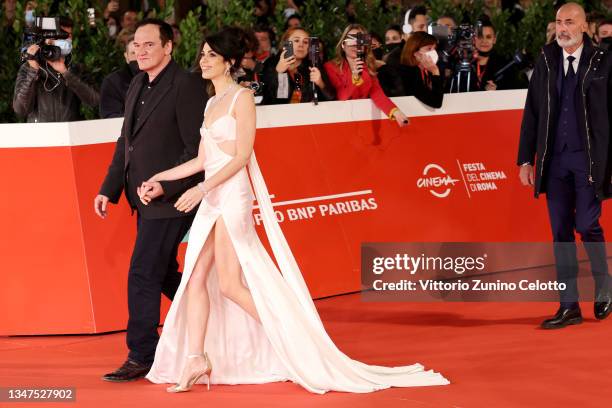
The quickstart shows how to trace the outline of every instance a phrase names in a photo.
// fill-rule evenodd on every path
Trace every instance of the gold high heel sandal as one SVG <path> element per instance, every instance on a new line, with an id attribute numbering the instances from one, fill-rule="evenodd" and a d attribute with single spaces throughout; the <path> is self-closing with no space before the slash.
<path id="1" fill-rule="evenodd" d="M 207 376 L 207 390 L 210 390 L 210 378 L 212 371 L 212 365 L 208 357 L 207 353 L 202 354 L 196 354 L 188 355 L 187 358 L 205 357 L 206 365 L 206 370 L 194 373 L 188 381 L 185 387 L 182 386 L 178 383 L 173 386 L 167 388 L 167 392 L 174 393 L 185 392 L 190 391 L 200 378 L 205 375 Z"/>

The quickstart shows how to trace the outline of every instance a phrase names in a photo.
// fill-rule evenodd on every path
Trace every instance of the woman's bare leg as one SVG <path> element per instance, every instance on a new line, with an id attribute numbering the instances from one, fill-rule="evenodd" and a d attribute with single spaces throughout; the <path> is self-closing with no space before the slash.
<path id="1" fill-rule="evenodd" d="M 185 302 L 187 323 L 188 343 L 188 355 L 203 355 L 204 351 L 204 344 L 207 325 L 210 309 L 210 303 L 206 283 L 214 258 L 215 227 L 213 227 L 199 255 L 185 290 Z M 206 369 L 206 360 L 202 357 L 196 358 L 188 358 L 182 373 L 179 384 L 185 387 L 193 373 Z"/>
<path id="2" fill-rule="evenodd" d="M 215 231 L 214 254 L 215 263 L 216 264 L 220 290 L 223 295 L 237 304 L 256 320 L 260 321 L 251 293 L 241 280 L 242 272 L 240 264 L 234 248 L 222 217 L 219 217 L 216 224 Z"/>

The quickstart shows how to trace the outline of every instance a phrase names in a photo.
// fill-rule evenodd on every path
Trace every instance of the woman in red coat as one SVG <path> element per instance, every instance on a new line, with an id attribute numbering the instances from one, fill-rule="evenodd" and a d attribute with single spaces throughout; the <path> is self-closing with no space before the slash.
<path id="1" fill-rule="evenodd" d="M 379 109 L 383 111 L 390 119 L 396 121 L 401 128 L 409 123 L 408 118 L 384 93 L 376 76 L 375 59 L 369 46 L 366 46 L 365 61 L 358 57 L 357 33 L 367 34 L 367 30 L 363 26 L 356 24 L 351 24 L 344 31 L 336 47 L 336 56 L 334 60 L 327 62 L 324 66 L 332 86 L 336 89 L 336 95 L 338 100 L 360 99 L 371 98 Z"/>

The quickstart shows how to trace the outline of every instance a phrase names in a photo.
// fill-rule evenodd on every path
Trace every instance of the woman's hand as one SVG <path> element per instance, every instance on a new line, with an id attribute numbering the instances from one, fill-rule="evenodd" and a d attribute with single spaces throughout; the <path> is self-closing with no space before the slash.
<path id="1" fill-rule="evenodd" d="M 485 86 L 485 90 L 488 91 L 493 91 L 497 90 L 497 86 L 492 80 L 488 80 Z"/>
<path id="2" fill-rule="evenodd" d="M 315 67 L 310 67 L 310 81 L 312 82 L 316 85 L 321 89 L 322 89 L 326 86 L 325 85 L 322 79 L 322 75 L 319 69 Z"/>
<path id="3" fill-rule="evenodd" d="M 188 212 L 192 210 L 201 202 L 205 195 L 205 192 L 197 186 L 190 189 L 183 193 L 174 206 L 178 211 L 184 212 Z"/>
<path id="4" fill-rule="evenodd" d="M 364 67 L 364 62 L 361 58 L 356 58 L 353 65 L 352 69 L 352 73 L 353 77 L 357 78 L 360 77 L 363 71 Z"/>
<path id="5" fill-rule="evenodd" d="M 295 65 L 296 60 L 295 56 L 292 56 L 288 58 L 285 58 L 285 54 L 286 52 L 284 49 L 280 57 L 276 67 L 276 71 L 279 73 L 285 73 L 294 63 Z"/>
<path id="6" fill-rule="evenodd" d="M 416 54 L 416 58 L 419 63 L 422 67 L 424 69 L 430 72 L 431 74 L 436 75 L 440 75 L 440 72 L 438 66 L 434 63 L 432 58 L 428 55 L 420 52 Z"/>
<path id="7" fill-rule="evenodd" d="M 148 205 L 152 200 L 160 196 L 164 193 L 160 183 L 157 181 L 152 181 L 155 177 L 155 176 L 147 181 L 143 182 L 141 186 L 137 188 L 137 193 L 141 201 L 144 205 Z"/>
<path id="8" fill-rule="evenodd" d="M 409 119 L 403 112 L 398 109 L 393 113 L 394 118 L 399 126 L 404 127 L 408 125 L 410 121 L 409 120 Z"/>

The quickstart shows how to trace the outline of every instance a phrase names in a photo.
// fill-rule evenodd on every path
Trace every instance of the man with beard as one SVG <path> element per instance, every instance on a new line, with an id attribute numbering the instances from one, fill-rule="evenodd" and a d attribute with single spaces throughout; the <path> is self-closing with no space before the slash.
<path id="1" fill-rule="evenodd" d="M 556 17 L 556 41 L 545 46 L 535 68 L 529 87 L 523 118 L 518 156 L 519 176 L 522 184 L 535 186 L 535 197 L 545 192 L 553 237 L 557 279 L 566 289 L 560 291 L 560 307 L 555 315 L 541 324 L 543 329 L 556 329 L 583 322 L 578 300 L 577 276 L 578 270 L 575 240 L 575 231 L 580 234 L 589 258 L 595 283 L 594 315 L 602 321 L 611 313 L 612 305 L 604 234 L 600 223 L 601 201 L 612 196 L 609 149 L 610 145 L 612 106 L 609 102 L 612 94 L 612 60 L 608 52 L 593 45 L 586 32 L 587 24 L 584 9 L 576 3 L 567 3 L 558 10 Z"/>

